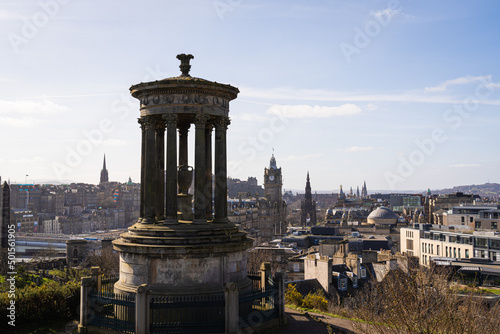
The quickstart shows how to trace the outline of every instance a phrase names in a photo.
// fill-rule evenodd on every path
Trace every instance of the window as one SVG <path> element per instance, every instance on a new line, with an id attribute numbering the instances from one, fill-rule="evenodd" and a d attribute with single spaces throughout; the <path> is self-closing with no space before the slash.
<path id="1" fill-rule="evenodd" d="M 436 247 L 436 253 L 439 257 L 440 254 L 439 253 L 440 246 L 438 244 Z"/>
<path id="2" fill-rule="evenodd" d="M 465 219 L 463 215 L 461 218 L 461 222 L 464 223 Z"/>
<path id="3" fill-rule="evenodd" d="M 456 258 L 457 256 L 457 254 L 456 249 L 454 246 L 453 251 L 454 256 L 452 256 Z"/>
<path id="4" fill-rule="evenodd" d="M 447 246 L 445 247 L 446 257 L 448 257 L 448 247 Z"/>
<path id="5" fill-rule="evenodd" d="M 489 242 L 490 248 L 495 249 L 500 249 L 500 238 L 493 238 L 495 239 L 491 238 L 493 239 L 489 239 Z"/>
<path id="6" fill-rule="evenodd" d="M 476 221 L 475 224 L 475 228 L 481 228 L 481 222 L 480 221 Z"/>
<path id="7" fill-rule="evenodd" d="M 473 221 L 473 217 L 471 215 L 470 220 L 471 224 Z"/>
<path id="8" fill-rule="evenodd" d="M 475 238 L 475 246 L 482 247 L 487 247 L 487 239 L 485 238 Z"/>
<path id="9" fill-rule="evenodd" d="M 497 222 L 491 222 L 491 229 L 497 229 Z"/>
<path id="10" fill-rule="evenodd" d="M 461 258 L 461 250 L 459 247 L 458 252 L 458 258 Z"/>
<path id="11" fill-rule="evenodd" d="M 465 258 L 469 258 L 469 251 L 467 248 L 465 251 Z"/>

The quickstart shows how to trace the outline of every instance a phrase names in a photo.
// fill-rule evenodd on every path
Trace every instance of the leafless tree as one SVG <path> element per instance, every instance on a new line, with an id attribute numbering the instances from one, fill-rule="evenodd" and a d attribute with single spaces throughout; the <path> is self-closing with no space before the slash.
<path id="1" fill-rule="evenodd" d="M 103 249 L 99 252 L 94 252 L 93 254 L 89 254 L 86 258 L 86 264 L 90 267 L 95 266 L 99 266 L 101 269 L 103 274 L 109 275 L 112 274 L 117 274 L 119 271 L 119 255 L 110 248 L 106 248 L 108 249 Z"/>
<path id="2" fill-rule="evenodd" d="M 354 322 L 353 325 L 359 333 L 498 333 L 500 326 L 500 308 L 499 304 L 489 307 L 476 296 L 465 294 L 459 294 L 456 290 L 450 289 L 447 272 L 437 268 L 412 270 L 408 272 L 398 271 L 390 272 L 382 282 L 368 285 L 353 298 L 345 303 L 354 312 L 355 316 L 367 322 Z"/>

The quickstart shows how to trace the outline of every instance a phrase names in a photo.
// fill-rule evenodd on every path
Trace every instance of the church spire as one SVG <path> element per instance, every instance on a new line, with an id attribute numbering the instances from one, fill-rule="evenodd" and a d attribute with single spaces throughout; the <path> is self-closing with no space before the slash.
<path id="1" fill-rule="evenodd" d="M 100 180 L 100 184 L 104 183 L 109 182 L 108 173 L 106 166 L 106 159 L 104 154 L 103 167 L 103 169 L 101 171 Z"/>

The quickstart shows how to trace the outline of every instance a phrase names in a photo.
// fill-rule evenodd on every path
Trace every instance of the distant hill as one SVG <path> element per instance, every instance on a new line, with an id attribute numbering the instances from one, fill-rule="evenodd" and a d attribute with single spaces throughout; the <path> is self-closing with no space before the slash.
<path id="1" fill-rule="evenodd" d="M 486 183 L 479 185 L 472 185 L 456 186 L 452 188 L 443 189 L 439 190 L 432 190 L 432 194 L 445 194 L 452 193 L 461 192 L 469 194 L 477 194 L 483 197 L 500 197 L 500 184 L 496 183 Z"/>

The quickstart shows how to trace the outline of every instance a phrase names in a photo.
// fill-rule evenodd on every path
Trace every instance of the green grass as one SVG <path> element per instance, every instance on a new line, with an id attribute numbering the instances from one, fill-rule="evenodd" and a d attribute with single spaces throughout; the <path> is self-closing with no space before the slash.
<path id="1" fill-rule="evenodd" d="M 341 319 L 360 322 L 364 323 L 368 323 L 367 322 L 361 319 L 357 318 L 350 318 L 331 313 L 326 312 L 315 309 L 311 309 L 300 307 L 290 304 L 286 304 L 285 306 L 289 308 L 294 309 L 299 311 L 315 313 L 329 316 Z"/>
<path id="2" fill-rule="evenodd" d="M 460 293 L 478 295 L 500 295 L 500 289 L 490 288 L 460 288 L 454 290 L 455 292 Z"/>
<path id="3" fill-rule="evenodd" d="M 484 288 L 480 290 L 493 294 L 498 295 L 500 295 L 500 289 L 488 289 Z"/>

